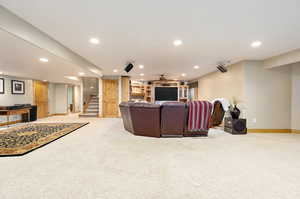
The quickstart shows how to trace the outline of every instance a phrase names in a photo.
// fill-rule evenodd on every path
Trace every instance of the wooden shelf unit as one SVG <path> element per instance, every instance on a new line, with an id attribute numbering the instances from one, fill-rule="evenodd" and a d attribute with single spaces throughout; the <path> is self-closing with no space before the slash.
<path id="1" fill-rule="evenodd" d="M 131 82 L 130 87 L 130 99 L 133 100 L 144 100 L 145 96 L 145 91 L 144 84 L 143 84 L 139 82 Z"/>

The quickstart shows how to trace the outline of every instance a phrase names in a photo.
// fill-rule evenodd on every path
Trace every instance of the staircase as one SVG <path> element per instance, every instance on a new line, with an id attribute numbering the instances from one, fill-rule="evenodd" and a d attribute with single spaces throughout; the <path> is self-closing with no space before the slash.
<path id="1" fill-rule="evenodd" d="M 99 98 L 95 96 L 92 96 L 90 101 L 83 113 L 78 116 L 82 117 L 98 117 L 99 113 Z"/>

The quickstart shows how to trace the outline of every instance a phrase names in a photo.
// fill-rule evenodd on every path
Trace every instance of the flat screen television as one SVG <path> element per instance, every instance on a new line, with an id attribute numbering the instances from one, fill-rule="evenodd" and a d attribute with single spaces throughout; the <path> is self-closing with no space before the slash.
<path id="1" fill-rule="evenodd" d="M 177 101 L 178 99 L 178 88 L 176 87 L 155 87 L 155 101 Z"/>

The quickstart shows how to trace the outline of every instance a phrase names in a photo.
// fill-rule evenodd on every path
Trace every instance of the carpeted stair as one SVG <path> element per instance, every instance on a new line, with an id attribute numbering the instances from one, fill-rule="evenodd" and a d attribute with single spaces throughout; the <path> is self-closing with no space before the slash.
<path id="1" fill-rule="evenodd" d="M 99 113 L 99 98 L 95 96 L 94 95 L 91 99 L 91 100 L 87 108 L 84 112 L 85 113 L 83 113 L 78 116 L 83 117 L 98 117 Z"/>

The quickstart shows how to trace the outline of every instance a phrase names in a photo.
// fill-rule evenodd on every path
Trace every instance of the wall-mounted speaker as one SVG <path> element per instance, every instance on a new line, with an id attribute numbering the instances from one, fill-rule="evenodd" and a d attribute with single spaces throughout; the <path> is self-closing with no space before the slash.
<path id="1" fill-rule="evenodd" d="M 220 72 L 225 73 L 229 70 L 223 65 L 218 65 L 217 68 Z"/>
<path id="2" fill-rule="evenodd" d="M 128 73 L 129 72 L 133 69 L 134 65 L 131 63 L 129 63 L 125 68 L 124 70 Z"/>

